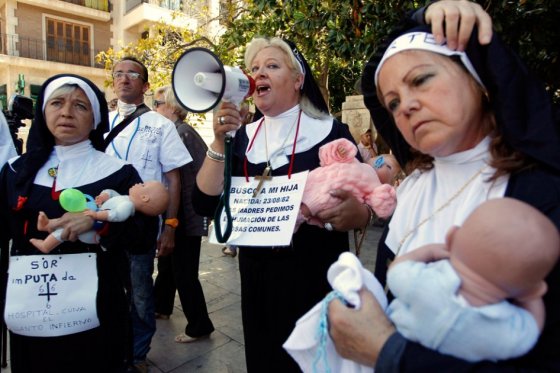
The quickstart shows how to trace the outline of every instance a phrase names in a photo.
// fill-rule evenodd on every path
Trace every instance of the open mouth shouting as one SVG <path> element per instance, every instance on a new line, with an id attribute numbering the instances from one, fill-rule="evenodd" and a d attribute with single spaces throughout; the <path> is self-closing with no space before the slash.
<path id="1" fill-rule="evenodd" d="M 270 92 L 271 88 L 269 85 L 265 84 L 260 84 L 256 86 L 256 90 L 257 96 L 260 96 Z"/>

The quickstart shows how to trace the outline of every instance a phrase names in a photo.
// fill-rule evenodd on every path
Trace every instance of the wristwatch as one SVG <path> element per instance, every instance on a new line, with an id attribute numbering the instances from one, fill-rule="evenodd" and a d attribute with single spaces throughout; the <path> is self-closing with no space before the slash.
<path id="1" fill-rule="evenodd" d="M 164 224 L 169 226 L 176 229 L 179 224 L 179 220 L 176 218 L 167 218 L 169 219 L 165 219 Z"/>

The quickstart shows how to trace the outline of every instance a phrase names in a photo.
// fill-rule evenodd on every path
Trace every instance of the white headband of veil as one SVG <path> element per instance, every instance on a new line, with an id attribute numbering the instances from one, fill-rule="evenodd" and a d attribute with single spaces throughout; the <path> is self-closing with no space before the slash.
<path id="1" fill-rule="evenodd" d="M 412 32 L 401 35 L 392 42 L 385 52 L 375 71 L 375 85 L 378 86 L 378 77 L 381 69 L 386 60 L 398 53 L 408 50 L 423 50 L 432 52 L 447 56 L 459 56 L 464 66 L 481 86 L 485 88 L 483 83 L 465 52 L 452 50 L 448 48 L 446 44 L 437 44 L 433 35 L 425 32 Z"/>
<path id="2" fill-rule="evenodd" d="M 44 112 L 47 101 L 55 90 L 66 84 L 70 85 L 74 84 L 81 88 L 84 92 L 88 98 L 92 107 L 93 115 L 94 118 L 93 129 L 96 129 L 98 124 L 101 122 L 100 111 L 100 105 L 96 95 L 92 88 L 84 81 L 75 77 L 65 76 L 54 80 L 50 82 L 44 91 L 43 104 L 42 110 L 44 114 Z"/>

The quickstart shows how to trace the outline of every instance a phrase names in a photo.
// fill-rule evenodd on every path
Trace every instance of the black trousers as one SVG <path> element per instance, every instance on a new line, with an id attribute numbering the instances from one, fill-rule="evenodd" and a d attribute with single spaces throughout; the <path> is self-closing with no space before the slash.
<path id="1" fill-rule="evenodd" d="M 201 236 L 187 236 L 179 225 L 175 237 L 175 249 L 170 256 L 158 258 L 158 275 L 155 282 L 155 312 L 168 315 L 172 314 L 176 289 L 178 292 L 182 308 L 188 323 L 185 329 L 185 334 L 195 338 L 210 334 L 215 329 L 208 315 L 204 294 L 198 276 L 201 245 Z"/>

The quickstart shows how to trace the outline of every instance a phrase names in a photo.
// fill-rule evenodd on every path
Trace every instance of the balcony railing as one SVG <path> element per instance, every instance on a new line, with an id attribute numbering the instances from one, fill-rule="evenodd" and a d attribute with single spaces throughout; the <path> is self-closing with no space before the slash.
<path id="1" fill-rule="evenodd" d="M 98 10 L 103 11 L 109 11 L 109 0 L 60 0 L 62 1 L 78 5 L 84 6 L 89 8 Z"/>
<path id="2" fill-rule="evenodd" d="M 15 56 L 53 62 L 58 62 L 76 65 L 103 68 L 103 64 L 99 64 L 95 62 L 95 55 L 101 51 L 90 48 L 88 44 L 77 41 L 62 39 L 55 39 L 47 41 L 37 39 L 27 38 L 15 35 L 0 34 L 0 54 Z"/>
<path id="3" fill-rule="evenodd" d="M 130 11 L 141 4 L 145 3 L 150 4 L 156 5 L 169 10 L 175 11 L 175 10 L 179 11 L 182 9 L 182 5 L 183 1 L 181 0 L 126 0 L 126 12 Z"/>

